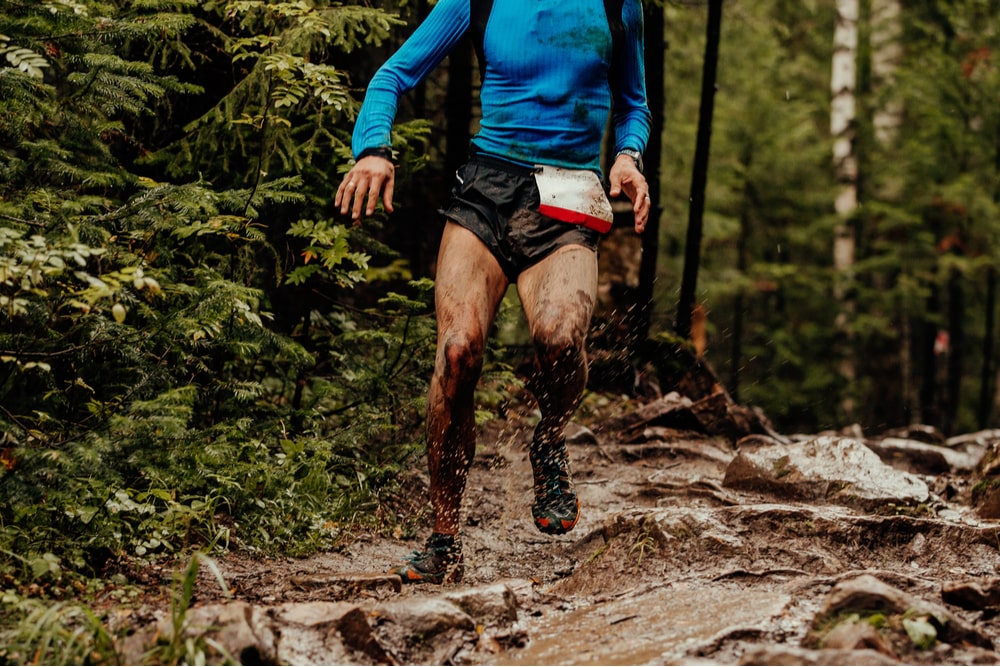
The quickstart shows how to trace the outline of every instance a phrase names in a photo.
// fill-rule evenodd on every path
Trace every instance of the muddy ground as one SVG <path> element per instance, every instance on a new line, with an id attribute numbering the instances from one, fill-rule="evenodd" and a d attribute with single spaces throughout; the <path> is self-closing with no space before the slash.
<path id="1" fill-rule="evenodd" d="M 364 534 L 341 550 L 304 559 L 252 560 L 235 555 L 217 561 L 233 597 L 225 601 L 211 574 L 203 572 L 188 632 L 210 634 L 242 663 L 368 664 L 998 664 L 1000 522 L 982 518 L 971 505 L 976 466 L 1000 437 L 996 431 L 947 441 L 927 428 L 871 438 L 854 429 L 822 437 L 759 434 L 743 439 L 692 428 L 693 420 L 631 411 L 639 406 L 602 399 L 582 411 L 569 448 L 583 513 L 577 528 L 565 537 L 544 537 L 532 525 L 530 471 L 525 447 L 534 418 L 527 407 L 484 425 L 464 504 L 466 576 L 459 586 L 404 586 L 379 574 L 422 544 L 426 531 L 409 541 Z M 741 453 L 790 446 L 792 454 L 778 454 L 755 481 L 735 464 Z M 416 470 L 399 511 L 425 511 L 426 478 Z M 819 460 L 828 450 L 841 452 L 832 469 L 816 470 L 795 459 L 798 449 Z M 164 628 L 165 620 L 130 637 L 133 653 Z"/>

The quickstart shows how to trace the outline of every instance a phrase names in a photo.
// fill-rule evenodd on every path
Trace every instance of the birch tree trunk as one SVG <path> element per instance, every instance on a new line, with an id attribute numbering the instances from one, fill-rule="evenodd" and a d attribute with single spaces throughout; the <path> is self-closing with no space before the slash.
<path id="1" fill-rule="evenodd" d="M 871 66 L 873 85 L 873 92 L 880 103 L 876 105 L 873 114 L 873 124 L 876 140 L 885 147 L 894 143 L 902 121 L 903 107 L 898 98 L 883 94 L 884 89 L 891 87 L 895 79 L 895 74 L 903 56 L 900 0 L 871 0 Z"/>
<path id="2" fill-rule="evenodd" d="M 833 250 L 834 277 L 833 294 L 839 310 L 835 324 L 841 338 L 846 344 L 840 354 L 840 371 L 849 386 L 840 405 L 846 418 L 853 419 L 856 409 L 853 393 L 856 376 L 856 363 L 851 343 L 853 336 L 851 331 L 855 308 L 853 292 L 853 278 L 856 244 L 853 220 L 858 206 L 858 167 L 854 141 L 855 137 L 858 33 L 859 0 L 836 0 L 836 25 L 834 33 L 831 81 L 831 134 L 833 138 L 833 158 L 839 190 L 834 203 L 838 220 L 834 229 Z"/>

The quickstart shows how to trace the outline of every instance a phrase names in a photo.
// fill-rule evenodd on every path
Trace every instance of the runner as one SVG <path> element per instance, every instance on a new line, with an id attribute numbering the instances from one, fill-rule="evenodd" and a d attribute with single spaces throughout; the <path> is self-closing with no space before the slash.
<path id="1" fill-rule="evenodd" d="M 461 580 L 463 570 L 459 510 L 475 448 L 474 391 L 481 372 L 487 335 L 509 284 L 517 287 L 536 352 L 536 370 L 528 383 L 542 414 L 529 447 L 534 483 L 533 520 L 540 531 L 558 536 L 574 528 L 581 508 L 572 482 L 564 430 L 581 399 L 587 380 L 586 337 L 597 294 L 597 242 L 611 228 L 611 208 L 600 181 L 602 138 L 610 116 L 616 154 L 608 174 L 608 195 L 625 194 L 632 202 L 637 234 L 644 230 L 650 210 L 649 192 L 641 167 L 652 121 L 645 95 L 641 0 L 439 0 L 424 22 L 371 79 L 355 128 L 352 143 L 356 162 L 338 188 L 334 205 L 357 221 L 374 213 L 379 199 L 391 214 L 394 182 L 390 132 L 400 97 L 426 77 L 471 29 L 482 70 L 481 127 L 472 140 L 469 161 L 458 170 L 450 202 L 441 211 L 445 219 L 435 278 L 435 304 L 438 332 L 435 366 L 430 385 L 427 436 L 433 528 L 424 548 L 393 569 L 406 582 L 444 583 Z"/>

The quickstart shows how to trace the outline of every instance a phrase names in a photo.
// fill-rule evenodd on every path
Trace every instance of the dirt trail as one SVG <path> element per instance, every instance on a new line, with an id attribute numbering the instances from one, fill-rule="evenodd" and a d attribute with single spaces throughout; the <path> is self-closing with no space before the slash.
<path id="1" fill-rule="evenodd" d="M 536 532 L 530 519 L 530 471 L 525 448 L 532 420 L 525 414 L 489 424 L 484 431 L 464 502 L 466 574 L 462 585 L 441 587 L 405 586 L 399 591 L 388 581 L 353 582 L 351 574 L 383 571 L 421 543 L 364 535 L 341 551 L 300 560 L 252 561 L 233 556 L 219 562 L 236 599 L 270 619 L 267 632 L 252 624 L 256 652 L 241 654 L 288 661 L 323 663 L 514 664 L 998 664 L 997 569 L 1000 564 L 1000 523 L 979 519 L 969 506 L 970 471 L 913 475 L 931 489 L 927 503 L 863 510 L 845 503 L 736 489 L 723 483 L 737 451 L 730 440 L 659 427 L 625 445 L 615 432 L 582 433 L 569 449 L 583 509 L 581 521 L 571 534 L 553 539 Z M 280 650 L 282 637 L 289 646 L 295 633 L 277 623 L 294 608 L 315 617 L 317 601 L 340 603 L 337 614 L 360 608 L 365 621 L 337 621 L 338 649 L 330 649 L 330 629 L 317 646 Z M 208 576 L 198 604 L 216 603 Z M 893 463 L 913 471 L 912 459 Z M 268 632 L 271 650 L 258 646 Z"/>

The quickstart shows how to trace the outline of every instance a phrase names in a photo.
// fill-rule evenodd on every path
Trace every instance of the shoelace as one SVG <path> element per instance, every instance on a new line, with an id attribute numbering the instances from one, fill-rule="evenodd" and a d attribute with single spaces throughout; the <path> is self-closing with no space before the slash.
<path id="1" fill-rule="evenodd" d="M 414 565 L 433 565 L 435 559 L 441 557 L 447 565 L 459 561 L 454 553 L 456 546 L 439 545 L 427 545 L 424 550 L 413 550 L 407 561 Z"/>
<path id="2" fill-rule="evenodd" d="M 566 493 L 569 489 L 569 480 L 560 457 L 552 456 L 540 464 L 542 478 L 541 489 L 543 497 L 547 499 Z"/>

